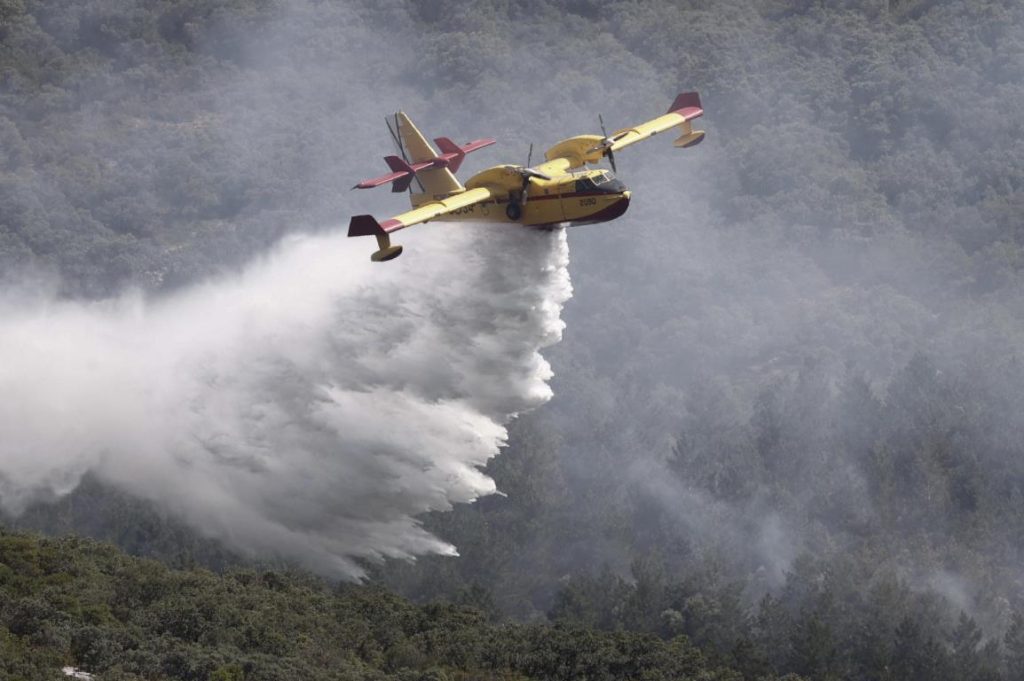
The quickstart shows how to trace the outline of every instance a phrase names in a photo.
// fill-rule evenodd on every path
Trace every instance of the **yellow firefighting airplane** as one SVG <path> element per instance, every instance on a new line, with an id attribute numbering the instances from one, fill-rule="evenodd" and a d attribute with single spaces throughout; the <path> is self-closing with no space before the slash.
<path id="1" fill-rule="evenodd" d="M 622 215 L 629 205 L 630 191 L 607 170 L 587 167 L 606 157 L 615 171 L 614 152 L 674 127 L 680 128 L 681 136 L 673 142 L 676 147 L 691 147 L 703 141 L 704 131 L 693 129 L 690 121 L 704 114 L 698 92 L 681 93 L 666 114 L 634 127 L 624 128 L 609 135 L 582 135 L 563 140 L 545 152 L 545 162 L 533 167 L 502 165 L 487 169 L 470 178 L 463 187 L 454 175 L 467 154 L 495 143 L 494 139 L 476 140 L 460 146 L 443 136 L 434 140 L 441 152 L 437 154 L 407 116 L 401 111 L 393 116 L 397 132 L 387 123 L 401 155 L 384 158 L 393 173 L 358 183 L 354 188 L 369 188 L 391 183 L 393 192 L 404 192 L 415 181 L 421 191 L 410 194 L 413 209 L 381 223 L 368 214 L 351 217 L 348 236 L 376 236 L 379 248 L 370 258 L 376 262 L 394 259 L 402 253 L 402 245 L 392 245 L 389 235 L 400 229 L 433 220 L 458 221 L 505 222 L 542 227 L 588 224 L 612 220 Z"/>

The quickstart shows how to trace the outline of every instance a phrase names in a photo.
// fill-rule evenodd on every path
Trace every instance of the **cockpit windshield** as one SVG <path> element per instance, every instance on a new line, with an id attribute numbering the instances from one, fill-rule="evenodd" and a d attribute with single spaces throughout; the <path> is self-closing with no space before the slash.
<path id="1" fill-rule="evenodd" d="M 578 193 L 620 193 L 626 190 L 625 185 L 620 181 L 616 179 L 607 170 L 588 176 L 576 181 L 574 190 Z"/>

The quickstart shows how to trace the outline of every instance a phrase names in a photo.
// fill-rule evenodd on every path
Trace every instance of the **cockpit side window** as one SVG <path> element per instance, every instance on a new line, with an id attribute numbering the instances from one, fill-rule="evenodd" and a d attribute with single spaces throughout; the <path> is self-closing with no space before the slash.
<path id="1" fill-rule="evenodd" d="M 591 192 L 596 190 L 596 187 L 590 178 L 582 178 L 584 179 L 577 180 L 575 184 L 575 191 L 578 193 Z"/>

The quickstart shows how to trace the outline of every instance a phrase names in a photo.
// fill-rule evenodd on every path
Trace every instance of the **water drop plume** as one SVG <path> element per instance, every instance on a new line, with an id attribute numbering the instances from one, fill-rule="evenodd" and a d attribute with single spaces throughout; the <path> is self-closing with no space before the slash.
<path id="1" fill-rule="evenodd" d="M 571 296 L 565 233 L 475 225 L 427 225 L 402 235 L 407 254 L 388 264 L 368 263 L 370 239 L 349 240 L 340 232 L 292 237 L 245 270 L 155 301 L 136 294 L 90 304 L 7 292 L 0 309 L 0 506 L 16 514 L 34 499 L 70 493 L 86 473 L 158 505 L 204 533 L 254 555 L 290 558 L 326 575 L 361 577 L 361 560 L 455 553 L 455 548 L 425 531 L 415 517 L 496 492 L 494 483 L 479 470 L 504 445 L 508 420 L 549 400 L 551 370 L 539 350 L 561 339 L 561 305 Z"/>

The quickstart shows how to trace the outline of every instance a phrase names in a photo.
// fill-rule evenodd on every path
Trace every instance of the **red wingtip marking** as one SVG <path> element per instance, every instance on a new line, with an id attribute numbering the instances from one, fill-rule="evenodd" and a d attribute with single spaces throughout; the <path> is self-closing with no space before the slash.
<path id="1" fill-rule="evenodd" d="M 371 188 L 379 186 L 395 180 L 404 176 L 406 173 L 391 173 L 391 174 L 368 180 L 365 180 L 357 184 L 354 188 L 361 188 L 359 189 Z"/>
<path id="2" fill-rule="evenodd" d="M 481 139 L 472 141 L 464 145 L 462 145 L 461 150 L 467 153 L 495 144 L 496 140 L 493 138 L 483 138 Z"/>
<path id="3" fill-rule="evenodd" d="M 685 111 L 689 111 L 693 114 L 687 118 L 694 118 L 700 116 L 703 112 L 702 106 L 699 93 L 694 91 L 679 94 L 669 109 L 668 113 L 677 113 L 686 116 Z"/>
<path id="4" fill-rule="evenodd" d="M 703 112 L 703 109 L 696 108 L 692 107 L 688 107 L 672 112 L 678 114 L 682 116 L 685 120 L 690 120 L 702 116 Z"/>
<path id="5" fill-rule="evenodd" d="M 381 230 L 381 226 L 372 215 L 358 215 L 351 218 L 347 237 L 372 236 L 377 235 Z"/>
<path id="6" fill-rule="evenodd" d="M 351 217 L 348 234 L 349 237 L 367 236 L 377 236 L 386 233 L 396 231 L 404 226 L 401 222 L 395 219 L 390 219 L 380 224 L 372 215 L 358 215 Z"/>

